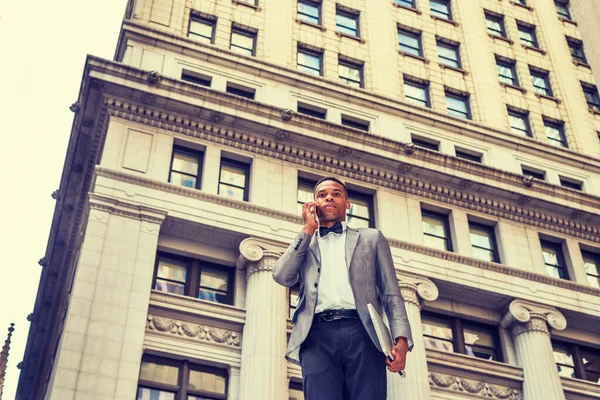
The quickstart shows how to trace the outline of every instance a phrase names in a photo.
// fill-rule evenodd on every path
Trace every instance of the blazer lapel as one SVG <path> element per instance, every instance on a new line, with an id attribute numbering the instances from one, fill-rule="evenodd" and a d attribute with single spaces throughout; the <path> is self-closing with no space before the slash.
<path id="1" fill-rule="evenodd" d="M 346 233 L 346 241 L 345 245 L 346 257 L 347 268 L 350 269 L 352 260 L 357 244 L 360 235 L 359 231 L 351 228 L 347 228 Z"/>
<path id="2" fill-rule="evenodd" d="M 316 232 L 311 238 L 311 242 L 309 246 L 309 249 L 313 254 L 316 258 L 319 264 L 320 264 L 321 260 L 320 255 L 320 249 L 318 243 L 317 236 Z"/>

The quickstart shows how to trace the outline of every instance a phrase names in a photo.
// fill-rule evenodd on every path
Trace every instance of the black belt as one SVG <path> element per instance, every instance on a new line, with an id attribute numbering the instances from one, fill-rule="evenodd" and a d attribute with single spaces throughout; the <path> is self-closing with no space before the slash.
<path id="1" fill-rule="evenodd" d="M 359 319 L 359 315 L 356 310 L 336 309 L 329 309 L 315 314 L 314 319 L 315 322 L 329 322 L 344 319 Z"/>

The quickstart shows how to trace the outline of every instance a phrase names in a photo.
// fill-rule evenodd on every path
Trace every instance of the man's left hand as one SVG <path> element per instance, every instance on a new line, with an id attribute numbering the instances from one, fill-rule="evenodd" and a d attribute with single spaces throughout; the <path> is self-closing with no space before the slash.
<path id="1" fill-rule="evenodd" d="M 401 371 L 405 369 L 406 360 L 406 356 L 408 351 L 408 345 L 406 337 L 398 337 L 396 340 L 396 344 L 392 347 L 391 352 L 394 359 L 393 362 L 386 358 L 386 362 L 389 371 L 395 373 Z"/>

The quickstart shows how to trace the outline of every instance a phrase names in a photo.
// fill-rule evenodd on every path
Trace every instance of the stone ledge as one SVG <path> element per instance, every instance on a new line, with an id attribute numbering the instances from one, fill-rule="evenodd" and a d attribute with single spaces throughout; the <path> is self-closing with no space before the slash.
<path id="1" fill-rule="evenodd" d="M 565 392 L 570 393 L 586 396 L 591 396 L 585 398 L 594 399 L 600 399 L 600 383 L 596 383 L 579 379 L 570 378 L 566 377 L 561 377 L 561 383 Z"/>
<path id="2" fill-rule="evenodd" d="M 468 356 L 463 354 L 447 352 L 426 348 L 427 362 L 433 366 L 442 366 L 451 368 L 457 371 L 467 371 L 479 374 L 507 379 L 517 382 L 522 382 L 524 379 L 524 373 L 522 368 L 517 366 L 495 361 L 491 361 Z"/>

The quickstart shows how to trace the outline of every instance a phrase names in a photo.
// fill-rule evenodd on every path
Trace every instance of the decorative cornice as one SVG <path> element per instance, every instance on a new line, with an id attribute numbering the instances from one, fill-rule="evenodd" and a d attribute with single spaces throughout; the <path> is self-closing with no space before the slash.
<path id="1" fill-rule="evenodd" d="M 246 133 L 237 132 L 231 129 L 213 125 L 204 121 L 196 121 L 164 111 L 150 110 L 138 105 L 107 98 L 105 102 L 111 115 L 120 118 L 223 145 L 285 161 L 333 174 L 346 178 L 357 180 L 421 197 L 427 199 L 517 222 L 595 242 L 600 242 L 600 228 L 564 218 L 468 192 L 435 184 L 399 174 L 397 170 L 378 168 L 362 165 L 356 162 L 337 157 L 333 154 L 322 154 L 317 151 L 312 151 Z M 589 202 L 588 206 L 598 208 L 599 203 L 596 196 L 586 195 L 577 199 L 582 204 Z M 401 154 L 404 143 L 396 142 L 396 146 L 385 149 L 394 154 Z M 522 176 L 515 174 L 509 174 L 519 181 Z M 369 138 L 373 141 L 383 141 L 379 138 Z"/>
<path id="2" fill-rule="evenodd" d="M 508 328 L 512 327 L 513 336 L 515 337 L 526 332 L 540 332 L 550 335 L 548 326 L 556 330 L 563 330 L 567 327 L 567 323 L 566 319 L 562 313 L 556 309 L 545 305 L 535 303 L 528 301 L 517 299 L 510 303 L 506 313 L 501 321 L 500 325 L 504 328 Z"/>
<path id="3" fill-rule="evenodd" d="M 89 193 L 89 204 L 90 208 L 133 219 L 158 224 L 162 224 L 168 212 L 143 205 L 128 203 L 110 197 L 104 196 L 94 193 Z"/>
<path id="4" fill-rule="evenodd" d="M 246 280 L 254 273 L 262 271 L 273 271 L 276 262 L 284 251 L 286 247 L 284 244 L 255 237 L 250 237 L 245 239 L 241 242 L 239 247 L 240 255 L 236 263 L 236 267 L 239 269 L 247 268 Z"/>
<path id="5" fill-rule="evenodd" d="M 151 309 L 158 308 L 165 310 L 169 310 L 195 316 L 201 315 L 220 320 L 234 323 L 242 326 L 245 320 L 245 310 L 232 306 L 218 303 L 210 302 L 186 296 L 181 296 L 163 292 L 152 290 L 150 297 L 150 303 Z"/>
<path id="6" fill-rule="evenodd" d="M 400 288 L 405 301 L 414 304 L 420 308 L 421 303 L 420 300 L 425 301 L 433 301 L 437 299 L 439 295 L 438 287 L 428 278 L 406 273 L 397 273 Z"/>
<path id="7" fill-rule="evenodd" d="M 257 262 L 250 263 L 247 268 L 246 279 L 248 279 L 253 274 L 257 272 L 272 272 L 276 263 L 278 258 L 274 252 L 272 257 L 266 255 Z"/>
<path id="8" fill-rule="evenodd" d="M 429 382 L 432 387 L 442 389 L 453 392 L 467 393 L 476 397 L 506 400 L 523 400 L 522 391 L 514 388 L 497 386 L 483 381 L 474 381 L 455 376 L 433 372 L 429 372 Z"/>
<path id="9" fill-rule="evenodd" d="M 523 369 L 520 367 L 495 361 L 486 360 L 457 353 L 453 353 L 430 349 L 426 349 L 427 362 L 433 366 L 428 369 L 433 370 L 438 366 L 446 369 L 451 368 L 454 370 L 464 371 L 465 374 L 471 372 L 506 379 L 517 382 L 522 382 L 524 377 Z"/>
<path id="10" fill-rule="evenodd" d="M 148 315 L 146 329 L 148 331 L 157 331 L 162 333 L 169 334 L 191 340 L 203 341 L 216 343 L 234 347 L 240 347 L 241 339 L 241 332 L 231 331 L 207 325 L 198 324 L 174 319 L 165 318 L 154 315 Z"/>

